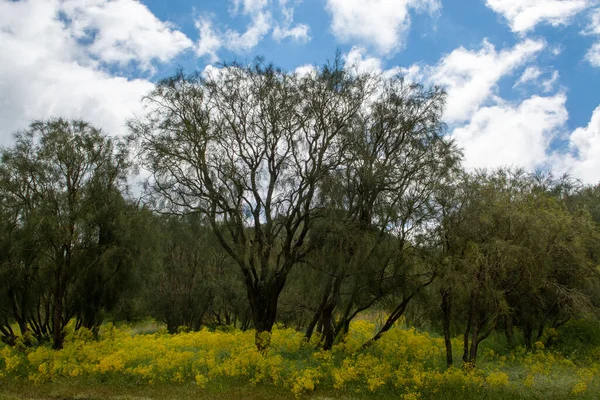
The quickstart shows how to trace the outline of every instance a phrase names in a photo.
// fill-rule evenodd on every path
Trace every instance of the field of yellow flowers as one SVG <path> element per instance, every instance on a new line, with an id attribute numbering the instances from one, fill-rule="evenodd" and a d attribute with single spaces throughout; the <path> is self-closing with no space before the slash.
<path id="1" fill-rule="evenodd" d="M 368 350 L 360 350 L 361 345 L 373 334 L 376 325 L 367 321 L 356 321 L 345 341 L 326 353 L 318 349 L 317 343 L 304 343 L 302 334 L 290 329 L 274 329 L 269 350 L 258 353 L 254 344 L 254 333 L 250 331 L 211 332 L 207 330 L 169 335 L 165 332 L 141 333 L 129 326 L 117 327 L 109 323 L 102 328 L 98 340 L 86 329 L 70 333 L 62 350 L 56 351 L 46 346 L 27 347 L 22 345 L 0 347 L 0 392 L 26 386 L 50 389 L 55 382 L 86 382 L 107 387 L 168 387 L 185 389 L 200 398 L 202 393 L 217 393 L 216 388 L 233 385 L 248 392 L 271 390 L 285 397 L 346 398 L 398 398 L 402 399 L 473 398 L 557 398 L 600 398 L 600 349 L 585 360 L 572 360 L 555 352 L 545 350 L 540 342 L 532 353 L 518 347 L 514 352 L 499 355 L 490 350 L 483 350 L 476 368 L 455 367 L 447 369 L 444 364 L 444 345 L 442 339 L 411 329 L 393 329 Z M 453 344 L 457 352 L 461 347 L 460 338 Z"/>

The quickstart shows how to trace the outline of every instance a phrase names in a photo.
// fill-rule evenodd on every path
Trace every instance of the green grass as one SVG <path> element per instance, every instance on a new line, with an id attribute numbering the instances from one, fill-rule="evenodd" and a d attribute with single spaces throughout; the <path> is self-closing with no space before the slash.
<path id="1" fill-rule="evenodd" d="M 84 379 L 69 379 L 54 382 L 35 385 L 25 381 L 4 381 L 0 383 L 0 400 L 29 399 L 33 400 L 52 399 L 94 400 L 99 399 L 132 400 L 161 399 L 167 400 L 172 399 L 215 399 L 226 400 L 233 399 L 256 400 L 262 399 L 269 400 L 289 399 L 290 395 L 289 390 L 272 386 L 248 386 L 234 382 L 229 382 L 221 384 L 210 384 L 204 390 L 193 384 L 158 384 L 154 385 L 123 383 L 99 383 Z"/>
<path id="2" fill-rule="evenodd" d="M 171 400 L 206 399 L 231 400 L 235 399 L 250 400 L 269 400 L 294 399 L 294 395 L 284 388 L 267 385 L 250 385 L 232 380 L 213 382 L 203 389 L 193 384 L 135 384 L 123 382 L 100 383 L 92 379 L 72 378 L 37 385 L 21 380 L 8 380 L 0 381 L 0 400 L 48 400 L 52 399 L 71 400 L 99 400 L 103 399 L 126 400 Z M 499 400 L 524 399 L 557 400 L 574 398 L 589 400 L 596 400 L 600 398 L 600 386 L 590 387 L 586 393 L 576 397 L 570 394 L 571 382 L 577 377 L 564 375 L 563 379 L 555 379 L 546 383 L 541 390 L 538 384 L 534 389 L 512 384 L 507 387 L 495 389 L 485 388 L 465 390 L 459 387 L 450 387 L 442 388 L 434 393 L 423 393 L 421 399 L 450 400 L 458 399 L 463 400 Z M 334 399 L 374 399 L 372 400 L 399 398 L 397 393 L 343 393 L 318 389 L 313 393 L 298 398 L 319 400 Z"/>

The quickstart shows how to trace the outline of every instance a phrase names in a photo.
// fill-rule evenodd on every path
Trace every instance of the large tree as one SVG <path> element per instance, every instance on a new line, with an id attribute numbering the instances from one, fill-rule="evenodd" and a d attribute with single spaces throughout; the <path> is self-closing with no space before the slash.
<path id="1" fill-rule="evenodd" d="M 268 345 L 270 331 L 276 320 L 278 299 L 292 267 L 305 258 L 308 248 L 306 240 L 317 212 L 316 202 L 320 183 L 339 165 L 344 147 L 344 136 L 369 93 L 368 78 L 347 73 L 342 62 L 338 61 L 306 75 L 290 74 L 259 62 L 249 66 L 231 65 L 210 73 L 185 76 L 181 73 L 160 83 L 145 100 L 150 112 L 145 118 L 130 123 L 141 147 L 144 165 L 151 173 L 152 190 L 163 200 L 162 206 L 173 212 L 200 212 L 206 215 L 221 245 L 238 266 L 243 276 L 257 336 L 257 347 Z"/>

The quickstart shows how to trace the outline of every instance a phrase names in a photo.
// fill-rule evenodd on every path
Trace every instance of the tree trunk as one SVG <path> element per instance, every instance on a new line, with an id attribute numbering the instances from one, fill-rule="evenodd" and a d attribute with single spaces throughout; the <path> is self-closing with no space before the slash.
<path id="1" fill-rule="evenodd" d="M 545 328 L 545 321 L 542 321 L 539 326 L 537 335 L 536 340 L 536 341 L 540 341 L 543 335 Z"/>
<path id="2" fill-rule="evenodd" d="M 473 316 L 473 311 L 471 305 L 471 311 L 470 309 L 468 319 L 467 321 L 464 334 L 463 347 L 463 354 L 462 359 L 464 363 L 470 362 L 469 361 L 469 336 L 471 328 Z"/>
<path id="3" fill-rule="evenodd" d="M 443 289 L 441 292 L 442 301 L 441 305 L 443 316 L 443 326 L 444 338 L 446 353 L 446 361 L 447 367 L 451 367 L 453 364 L 453 359 L 451 337 L 450 327 L 451 319 L 451 289 Z"/>
<path id="4" fill-rule="evenodd" d="M 55 273 L 55 297 L 52 307 L 52 324 L 53 346 L 54 349 L 62 349 L 63 345 L 64 337 L 63 329 L 65 321 L 63 317 L 63 305 L 66 289 L 65 287 L 66 283 L 64 279 L 63 274 L 68 271 L 71 264 L 71 249 L 69 245 L 65 245 L 60 248 L 60 251 L 57 255 L 57 260 L 61 260 L 57 264 L 57 269 Z M 73 228 L 71 228 L 71 238 L 73 235 Z"/>
<path id="5" fill-rule="evenodd" d="M 531 326 L 529 324 L 525 323 L 523 326 L 523 331 L 526 348 L 531 351 L 532 345 L 532 338 L 533 330 Z"/>
<path id="6" fill-rule="evenodd" d="M 326 285 L 323 295 L 322 300 L 314 314 L 306 330 L 305 337 L 305 341 L 309 342 L 312 336 L 315 327 L 321 318 L 322 313 L 327 304 L 332 286 L 333 277 L 330 277 Z"/>
<path id="7" fill-rule="evenodd" d="M 362 347 L 364 349 L 369 347 L 376 341 L 380 339 L 383 334 L 393 327 L 395 323 L 404 313 L 406 309 L 408 304 L 414 295 L 414 293 L 409 296 L 404 298 L 403 298 L 402 302 L 396 308 L 388 318 L 382 327 L 375 335 L 375 336 L 365 343 Z"/>
<path id="8" fill-rule="evenodd" d="M 170 334 L 176 334 L 177 332 L 177 324 L 170 319 L 168 317 L 167 322 L 167 332 Z"/>
<path id="9" fill-rule="evenodd" d="M 28 330 L 27 317 L 27 306 L 25 300 L 26 296 L 22 294 L 20 303 L 17 299 L 18 294 L 10 290 L 9 295 L 11 299 L 13 312 L 13 317 L 19 327 L 20 333 L 23 338 Z"/>
<path id="10" fill-rule="evenodd" d="M 311 339 L 315 328 L 321 316 L 322 309 L 321 307 L 322 303 L 313 316 L 307 327 L 305 334 L 305 341 L 309 343 Z"/>
<path id="11" fill-rule="evenodd" d="M 63 320 L 62 316 L 63 312 L 62 307 L 62 300 L 61 289 L 57 293 L 57 297 L 54 302 L 53 307 L 53 344 L 53 349 L 62 349 L 64 337 L 63 332 Z"/>
<path id="12" fill-rule="evenodd" d="M 513 320 L 511 316 L 505 318 L 505 323 L 504 330 L 508 346 L 511 348 L 513 347 L 514 339 Z"/>
<path id="13" fill-rule="evenodd" d="M 471 328 L 471 341 L 468 360 L 469 363 L 474 366 L 476 363 L 478 349 L 479 341 L 480 343 L 479 337 L 479 333 L 481 328 L 480 324 L 476 321 Z"/>
<path id="14" fill-rule="evenodd" d="M 2 341 L 10 346 L 14 346 L 16 342 L 17 337 L 14 332 L 8 320 L 8 319 L 5 318 L 4 324 L 0 324 L 0 329 L 1 339 Z"/>
<path id="15" fill-rule="evenodd" d="M 249 288 L 247 285 L 248 298 L 250 303 L 254 325 L 256 331 L 255 340 L 256 347 L 260 351 L 266 350 L 270 344 L 271 332 L 276 320 L 278 299 L 285 283 L 285 277 L 278 277 L 267 283 L 260 281 L 253 283 Z"/>
<path id="16" fill-rule="evenodd" d="M 319 322 L 317 323 L 316 330 L 319 335 L 321 338 L 322 341 L 323 333 L 323 323 L 322 319 L 319 319 Z"/>
<path id="17" fill-rule="evenodd" d="M 32 345 L 29 339 L 27 333 L 29 331 L 28 326 L 26 319 L 21 318 L 17 320 L 17 322 L 21 335 L 21 336 L 24 340 L 24 344 L 28 346 Z"/>
<path id="18" fill-rule="evenodd" d="M 63 345 L 63 333 L 62 329 L 63 315 L 63 304 L 62 300 L 63 298 L 62 277 L 61 268 L 59 267 L 55 274 L 55 283 L 56 287 L 54 293 L 54 297 L 52 305 L 52 327 L 53 349 L 62 349 Z"/>
<path id="19" fill-rule="evenodd" d="M 329 304 L 323 311 L 322 315 L 323 327 L 323 335 L 324 339 L 323 350 L 327 351 L 331 349 L 333 345 L 335 338 L 335 334 L 332 319 L 332 315 L 333 307 Z"/>

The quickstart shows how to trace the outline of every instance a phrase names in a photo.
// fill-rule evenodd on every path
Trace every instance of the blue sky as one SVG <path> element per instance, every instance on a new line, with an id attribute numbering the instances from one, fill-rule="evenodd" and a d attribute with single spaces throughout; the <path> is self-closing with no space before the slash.
<path id="1" fill-rule="evenodd" d="M 310 65 L 321 65 L 340 49 L 348 64 L 359 69 L 384 73 L 404 73 L 409 79 L 446 86 L 449 95 L 446 116 L 449 135 L 464 149 L 466 168 L 520 165 L 528 169 L 551 168 L 557 173 L 567 172 L 591 184 L 600 181 L 600 0 L 206 0 L 202 1 L 126 0 L 0 0 L 0 144 L 9 145 L 11 132 L 26 127 L 30 120 L 53 116 L 84 117 L 112 134 L 125 134 L 124 120 L 143 111 L 140 100 L 159 78 L 172 74 L 179 65 L 189 72 L 227 61 L 249 61 L 258 55 L 291 72 Z"/>

